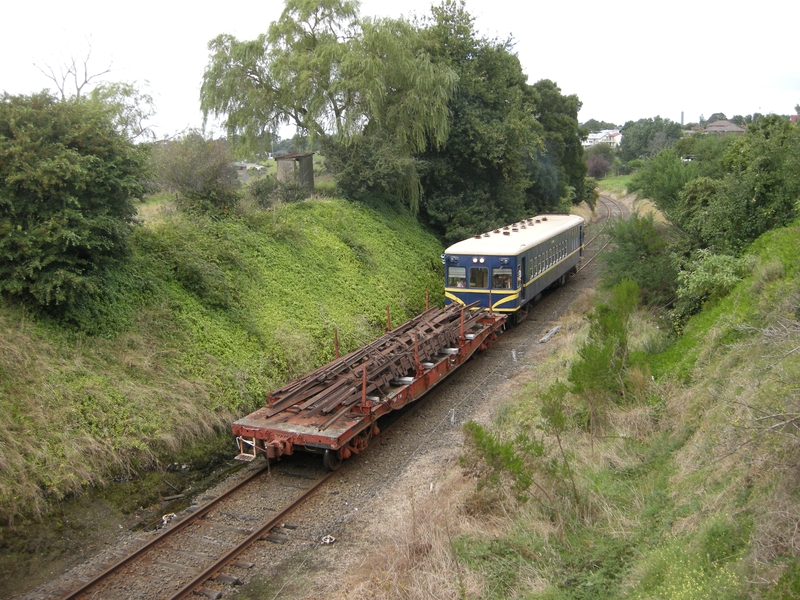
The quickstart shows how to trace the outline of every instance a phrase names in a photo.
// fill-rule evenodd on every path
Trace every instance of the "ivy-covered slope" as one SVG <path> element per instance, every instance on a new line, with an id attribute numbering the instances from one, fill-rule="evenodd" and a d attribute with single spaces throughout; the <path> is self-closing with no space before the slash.
<path id="1" fill-rule="evenodd" d="M 112 473 L 145 464 L 216 428 L 227 428 L 230 419 L 247 413 L 264 402 L 267 391 L 333 358 L 335 328 L 344 353 L 383 333 L 387 304 L 395 325 L 424 310 L 426 289 L 430 289 L 431 303 L 441 302 L 440 243 L 406 214 L 381 214 L 356 204 L 335 200 L 313 200 L 265 211 L 248 210 L 222 221 L 146 207 L 154 216 L 136 231 L 134 255 L 116 274 L 103 301 L 84 307 L 82 332 L 34 317 L 17 305 L 0 304 L 0 500 L 0 519 L 42 510 L 46 501 L 103 481 Z"/>

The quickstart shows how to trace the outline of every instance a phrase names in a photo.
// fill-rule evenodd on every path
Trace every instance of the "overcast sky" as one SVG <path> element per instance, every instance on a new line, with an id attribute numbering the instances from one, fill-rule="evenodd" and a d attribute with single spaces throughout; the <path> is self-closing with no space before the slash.
<path id="1" fill-rule="evenodd" d="M 800 104 L 800 62 L 796 60 L 797 7 L 785 0 L 768 0 L 742 5 L 720 0 L 675 0 L 669 3 L 652 3 L 629 0 L 538 2 L 524 0 L 466 1 L 467 10 L 476 18 L 476 30 L 488 37 L 511 38 L 530 84 L 544 78 L 554 80 L 565 94 L 577 94 L 584 105 L 579 115 L 581 123 L 591 118 L 617 123 L 657 116 L 677 121 L 696 122 L 700 116 L 722 111 L 728 116 L 762 113 L 793 114 L 795 105 Z M 47 87 L 50 83 L 34 65 L 57 65 L 73 55 L 82 59 L 91 44 L 91 67 L 98 72 L 111 65 L 108 81 L 148 82 L 158 110 L 155 125 L 160 138 L 201 124 L 198 95 L 204 69 L 208 60 L 207 42 L 221 33 L 230 33 L 241 39 L 253 39 L 279 17 L 285 3 L 274 0 L 202 3 L 143 0 L 131 4 L 89 0 L 26 0 L 5 4 L 0 42 L 0 90 L 15 94 L 29 94 Z M 433 0 L 365 0 L 361 2 L 361 15 L 396 16 L 428 13 Z"/>

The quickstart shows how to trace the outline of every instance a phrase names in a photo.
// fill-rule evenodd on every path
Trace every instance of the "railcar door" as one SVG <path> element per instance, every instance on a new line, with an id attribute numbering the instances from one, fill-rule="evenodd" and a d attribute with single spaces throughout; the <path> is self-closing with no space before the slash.
<path id="1" fill-rule="evenodd" d="M 527 273 L 526 264 L 526 257 L 521 257 L 521 262 L 518 266 L 518 284 L 521 288 L 520 293 L 520 303 L 524 302 L 526 298 L 526 294 L 525 277 Z"/>

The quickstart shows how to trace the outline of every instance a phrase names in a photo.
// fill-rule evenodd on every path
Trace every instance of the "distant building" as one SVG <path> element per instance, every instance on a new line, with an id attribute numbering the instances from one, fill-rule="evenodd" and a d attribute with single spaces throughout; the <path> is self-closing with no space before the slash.
<path id="1" fill-rule="evenodd" d="M 617 130 L 604 130 L 602 131 L 590 133 L 585 141 L 583 141 L 583 147 L 586 149 L 599 144 L 604 144 L 614 148 L 619 148 L 622 138 L 622 134 Z"/>
<path id="2" fill-rule="evenodd" d="M 235 162 L 234 165 L 239 171 L 245 171 L 250 168 L 257 169 L 255 170 L 260 170 L 264 168 L 264 166 L 259 164 L 243 162 Z"/>
<path id="3" fill-rule="evenodd" d="M 718 120 L 706 126 L 704 132 L 707 134 L 711 133 L 719 135 L 726 135 L 730 134 L 737 135 L 741 135 L 745 132 L 745 128 L 727 120 Z"/>

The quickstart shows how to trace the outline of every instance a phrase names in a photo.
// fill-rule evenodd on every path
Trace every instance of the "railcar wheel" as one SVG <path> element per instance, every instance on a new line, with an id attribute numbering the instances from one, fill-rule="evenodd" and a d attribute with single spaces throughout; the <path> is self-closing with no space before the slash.
<path id="1" fill-rule="evenodd" d="M 323 456 L 323 463 L 325 467 L 332 471 L 336 470 L 340 467 L 343 462 L 337 451 L 326 449 Z"/>

